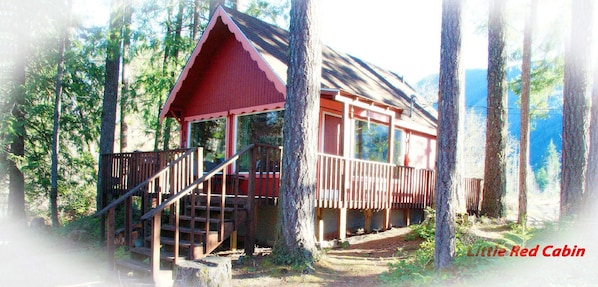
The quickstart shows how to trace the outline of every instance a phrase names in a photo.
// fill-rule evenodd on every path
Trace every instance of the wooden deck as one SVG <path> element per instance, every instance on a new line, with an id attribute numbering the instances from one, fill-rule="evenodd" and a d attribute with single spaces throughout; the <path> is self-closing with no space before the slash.
<path id="1" fill-rule="evenodd" d="M 153 275 L 164 265 L 161 261 L 169 260 L 172 265 L 179 257 L 195 259 L 207 255 L 230 236 L 231 244 L 236 245 L 236 228 L 240 225 L 245 226 L 245 249 L 247 254 L 253 253 L 256 228 L 258 224 L 254 206 L 258 204 L 275 205 L 279 196 L 282 148 L 273 146 L 261 145 L 250 145 L 210 170 L 204 170 L 203 153 L 201 148 L 186 149 L 158 152 L 142 152 L 102 155 L 102 195 L 107 205 L 96 214 L 106 216 L 106 229 L 108 257 L 113 263 L 115 242 L 120 242 L 138 256 L 127 261 L 127 265 L 139 258 L 139 270 L 150 270 Z M 433 170 L 418 169 L 390 164 L 319 154 L 317 167 L 316 206 L 319 210 L 325 208 L 340 209 L 341 219 L 346 221 L 347 209 L 366 210 L 370 213 L 375 210 L 386 210 L 385 226 L 389 226 L 388 217 L 391 209 L 421 209 L 434 204 L 435 174 Z M 481 179 L 464 179 L 464 185 L 468 212 L 475 213 L 479 210 L 482 184 Z M 121 239 L 115 238 L 115 229 L 123 229 Z M 123 226 L 116 226 L 117 222 L 124 222 Z M 149 258 L 149 266 L 142 258 Z"/>

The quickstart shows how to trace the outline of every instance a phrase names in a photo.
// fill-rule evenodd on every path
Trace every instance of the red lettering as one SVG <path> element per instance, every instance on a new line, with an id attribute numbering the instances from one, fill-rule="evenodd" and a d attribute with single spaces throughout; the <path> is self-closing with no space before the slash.
<path id="1" fill-rule="evenodd" d="M 544 246 L 542 253 L 542 255 L 546 257 L 550 257 L 551 256 L 549 252 L 548 251 L 555 246 L 549 245 L 545 247 Z"/>
<path id="2" fill-rule="evenodd" d="M 505 256 L 506 250 L 507 249 L 501 248 L 500 248 L 498 252 L 498 256 L 503 257 Z"/>
<path id="3" fill-rule="evenodd" d="M 564 245 L 564 246 L 562 250 L 562 254 L 561 254 L 563 257 L 568 256 L 571 254 L 571 249 L 569 249 L 567 245 Z"/>
<path id="4" fill-rule="evenodd" d="M 472 248 L 473 247 L 469 246 L 467 254 L 467 256 L 474 256 L 476 255 L 472 252 Z"/>
<path id="5" fill-rule="evenodd" d="M 585 248 L 578 248 L 577 251 L 576 251 L 574 256 L 584 256 L 585 254 Z"/>
<path id="6" fill-rule="evenodd" d="M 511 249 L 509 257 L 510 256 L 519 256 L 518 254 L 520 251 L 521 247 L 516 245 L 513 245 Z"/>

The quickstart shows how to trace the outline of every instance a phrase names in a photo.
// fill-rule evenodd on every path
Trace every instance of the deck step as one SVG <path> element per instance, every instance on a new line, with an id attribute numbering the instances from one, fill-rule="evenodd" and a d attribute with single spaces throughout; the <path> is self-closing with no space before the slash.
<path id="1" fill-rule="evenodd" d="M 184 215 L 180 215 L 179 218 L 180 220 L 191 221 L 192 219 L 196 222 L 206 222 L 207 219 L 205 217 L 201 217 L 195 216 L 197 217 L 193 218 L 190 216 Z M 211 217 L 209 221 L 211 222 L 209 223 L 220 223 L 221 221 L 222 220 L 218 217 L 214 218 L 215 217 Z M 226 218 L 225 217 L 224 222 L 229 222 L 234 220 L 232 219 Z M 171 230 L 174 231 L 174 230 L 175 229 Z"/>
<path id="2" fill-rule="evenodd" d="M 120 259 L 115 262 L 118 266 L 126 269 L 143 273 L 147 274 L 151 274 L 151 269 L 150 265 L 137 260 L 125 258 L 124 259 Z"/>
<path id="3" fill-rule="evenodd" d="M 199 235 L 205 235 L 206 233 L 205 231 L 197 228 L 192 228 L 179 226 L 179 233 L 185 233 Z M 175 230 L 175 225 L 163 225 L 161 230 L 165 230 L 174 232 Z"/>
<path id="4" fill-rule="evenodd" d="M 219 212 L 223 210 L 224 212 L 234 212 L 234 207 L 226 207 L 225 205 L 224 209 L 223 209 L 219 206 L 211 206 L 210 205 L 209 210 L 215 212 Z M 196 210 L 205 211 L 209 208 L 205 206 L 196 206 L 195 208 Z M 238 210 L 241 210 L 241 208 L 238 208 Z M 187 208 L 191 208 L 190 206 Z"/>
<path id="5" fill-rule="evenodd" d="M 143 255 L 141 256 L 151 257 L 151 248 L 145 247 L 138 247 L 136 248 L 132 248 L 130 252 L 136 254 Z M 171 252 L 164 251 L 160 251 L 160 259 L 164 261 L 174 262 L 174 254 Z M 186 257 L 184 256 L 180 256 L 177 258 L 186 259 Z"/>

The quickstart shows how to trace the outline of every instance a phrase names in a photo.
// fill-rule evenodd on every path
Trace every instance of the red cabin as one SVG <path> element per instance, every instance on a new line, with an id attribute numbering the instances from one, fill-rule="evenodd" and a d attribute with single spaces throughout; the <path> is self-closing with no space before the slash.
<path id="1" fill-rule="evenodd" d="M 119 194 L 115 198 L 137 193 L 156 194 L 153 200 L 144 199 L 144 220 L 160 214 L 155 208 L 163 210 L 181 204 L 181 214 L 185 215 L 182 191 L 198 197 L 185 202 L 199 202 L 197 198 L 204 198 L 203 203 L 222 193 L 217 199 L 225 207 L 227 197 L 246 198 L 242 203 L 235 202 L 235 210 L 248 205 L 248 219 L 239 225 L 236 214 L 234 231 L 221 231 L 220 243 L 228 235 L 241 236 L 251 243 L 254 239 L 265 244 L 273 242 L 276 222 L 276 202 L 278 195 L 286 81 L 288 40 L 288 32 L 237 11 L 219 7 L 198 43 L 162 110 L 161 117 L 173 117 L 181 126 L 180 144 L 182 149 L 202 148 L 184 161 L 194 166 L 177 168 L 178 172 L 187 170 L 186 174 L 174 176 L 175 168 L 171 168 L 169 178 L 185 178 L 184 183 L 175 183 L 175 179 L 165 179 L 153 186 L 141 179 L 128 179 L 129 187 L 123 188 L 124 174 L 130 174 L 130 165 L 116 161 L 116 155 L 106 155 L 103 159 L 108 167 L 104 177 L 117 182 L 105 186 L 105 193 Z M 436 146 L 436 110 L 418 105 L 416 92 L 396 74 L 328 47 L 323 47 L 323 60 L 320 108 L 319 152 L 316 202 L 318 226 L 314 226 L 320 239 L 344 239 L 347 234 L 405 225 L 422 218 L 424 208 L 434 202 Z M 479 180 L 467 180 L 468 208 L 471 213 L 477 211 L 481 184 Z M 145 176 L 151 180 L 151 172 L 170 169 L 167 161 Z M 165 182 L 170 183 L 161 196 L 155 190 Z M 147 185 L 134 192 L 130 190 L 138 183 Z M 209 243 L 204 239 L 203 253 L 207 252 Z M 178 255 L 181 244 L 174 253 Z M 190 254 L 197 253 L 190 247 Z"/>

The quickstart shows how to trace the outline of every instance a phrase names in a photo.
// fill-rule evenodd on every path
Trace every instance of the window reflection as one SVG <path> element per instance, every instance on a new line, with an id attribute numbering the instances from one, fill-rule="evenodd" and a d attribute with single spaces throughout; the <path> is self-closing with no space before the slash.
<path id="1" fill-rule="evenodd" d="M 191 131 L 191 143 L 192 147 L 203 147 L 204 165 L 204 171 L 211 170 L 225 159 L 225 148 L 226 118 L 221 118 L 219 119 L 202 121 L 191 123 L 190 133 Z"/>

